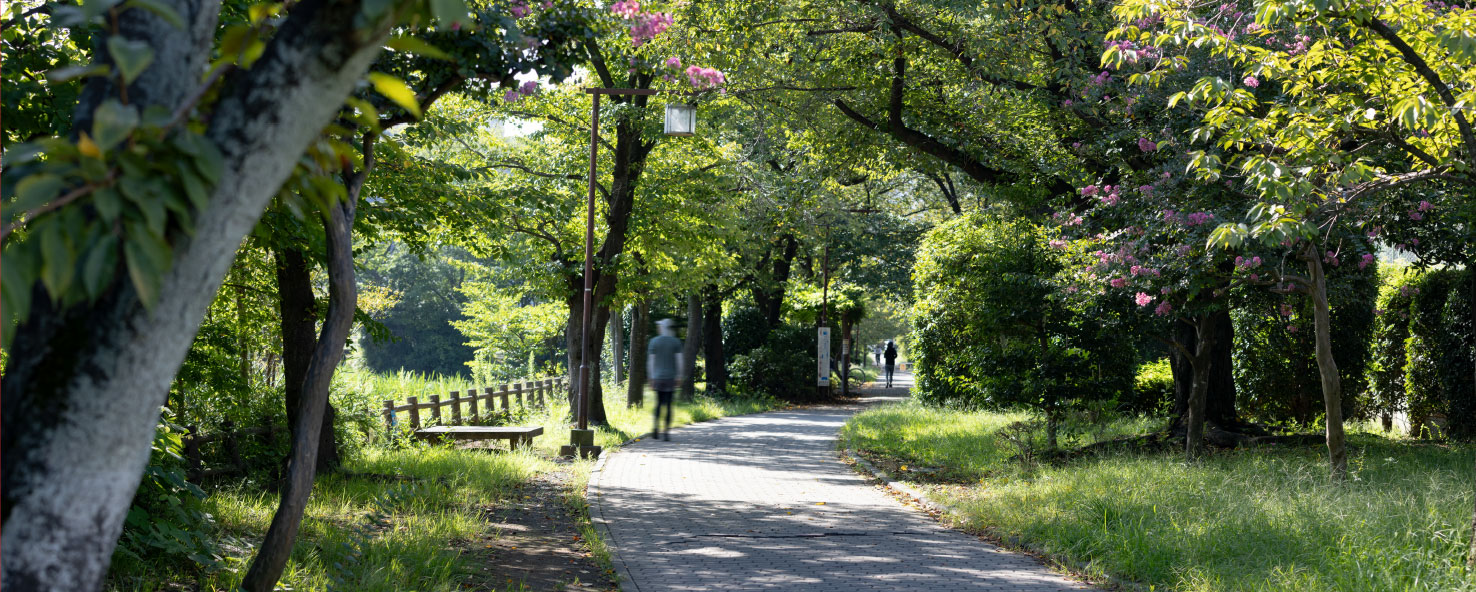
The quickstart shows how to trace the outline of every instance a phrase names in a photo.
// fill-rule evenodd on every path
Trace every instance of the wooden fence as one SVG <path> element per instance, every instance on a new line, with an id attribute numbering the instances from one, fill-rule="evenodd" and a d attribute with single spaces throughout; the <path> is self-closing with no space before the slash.
<path id="1" fill-rule="evenodd" d="M 244 428 L 236 428 L 232 421 L 226 420 L 221 427 L 221 431 L 202 435 L 194 425 L 187 426 L 187 432 L 182 438 L 186 468 L 186 476 L 190 481 L 197 482 L 205 478 L 227 475 L 247 473 L 247 466 L 240 451 L 240 442 L 243 437 L 255 437 L 265 447 L 270 447 L 276 434 L 287 431 L 286 426 L 264 424 L 260 426 Z M 202 446 L 213 442 L 219 442 L 225 457 L 230 460 L 230 464 L 220 465 L 209 468 L 204 467 L 203 462 Z"/>
<path id="2" fill-rule="evenodd" d="M 396 405 L 395 400 L 384 400 L 382 415 L 388 431 L 393 434 L 399 423 L 399 414 L 407 411 L 411 430 L 420 429 L 423 425 L 421 410 L 429 410 L 428 425 L 464 425 L 469 422 L 478 422 L 483 416 L 498 412 L 498 407 L 494 404 L 500 402 L 500 411 L 511 412 L 515 402 L 518 407 L 539 409 L 546 408 L 548 400 L 561 395 L 567 384 L 567 378 L 561 377 L 533 381 L 517 382 L 496 387 L 474 388 L 463 391 L 451 391 L 444 400 L 440 395 L 429 395 L 429 402 L 420 402 L 416 396 L 409 396 L 404 404 Z"/>

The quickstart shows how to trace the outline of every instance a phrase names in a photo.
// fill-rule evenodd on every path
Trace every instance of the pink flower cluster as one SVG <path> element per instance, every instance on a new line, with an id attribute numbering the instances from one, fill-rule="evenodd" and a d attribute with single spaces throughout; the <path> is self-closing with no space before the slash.
<path id="1" fill-rule="evenodd" d="M 1326 251 L 1324 259 L 1324 262 L 1336 267 L 1340 265 L 1338 255 L 1333 251 Z"/>
<path id="2" fill-rule="evenodd" d="M 1254 256 L 1250 258 L 1246 258 L 1238 255 L 1235 259 L 1234 263 L 1237 268 L 1244 269 L 1250 269 L 1258 267 L 1263 263 L 1259 256 Z"/>
<path id="3" fill-rule="evenodd" d="M 613 14 L 632 22 L 629 30 L 633 46 L 638 47 L 660 35 L 674 22 L 671 14 L 659 12 L 642 12 L 640 4 L 637 0 L 620 0 L 611 5 L 610 10 Z"/>
<path id="4" fill-rule="evenodd" d="M 1052 240 L 1048 243 L 1051 248 L 1058 250 L 1064 250 L 1067 246 L 1066 241 L 1057 239 L 1056 240 Z"/>
<path id="5" fill-rule="evenodd" d="M 640 5 L 638 1 L 634 0 L 620 0 L 611 5 L 610 9 L 612 13 L 623 18 L 629 19 L 633 18 L 640 13 Z"/>
<path id="6" fill-rule="evenodd" d="M 1165 316 L 1169 314 L 1172 310 L 1172 306 L 1165 300 L 1156 307 L 1154 311 L 1155 315 L 1160 316 Z"/>
<path id="7" fill-rule="evenodd" d="M 531 10 L 524 0 L 517 0 L 509 9 L 509 10 L 515 18 L 521 19 L 531 13 Z"/>
<path id="8" fill-rule="evenodd" d="M 1358 265 L 1359 269 L 1364 269 L 1370 264 L 1374 262 L 1375 258 L 1374 254 L 1363 254 Z"/>
<path id="9" fill-rule="evenodd" d="M 1159 269 L 1155 268 L 1150 268 L 1137 265 L 1130 266 L 1130 275 L 1135 276 L 1143 275 L 1144 276 L 1160 277 L 1161 273 Z"/>
<path id="10" fill-rule="evenodd" d="M 1248 87 L 1253 88 L 1258 88 L 1260 84 L 1259 80 L 1254 76 L 1248 76 L 1243 79 L 1243 84 Z"/>
<path id="11" fill-rule="evenodd" d="M 1214 219 L 1214 214 L 1206 212 L 1195 212 L 1187 215 L 1186 225 L 1193 226 L 1205 224 Z"/>
<path id="12" fill-rule="evenodd" d="M 1143 292 L 1138 292 L 1135 296 L 1135 301 L 1138 306 L 1146 306 L 1152 303 L 1153 297 Z"/>
<path id="13" fill-rule="evenodd" d="M 681 68 L 681 62 L 678 57 L 668 57 L 664 63 L 666 67 L 673 68 Z"/>
<path id="14" fill-rule="evenodd" d="M 525 82 L 516 89 L 511 89 L 506 92 L 504 96 L 504 101 L 510 103 L 514 102 L 524 97 L 531 96 L 537 93 L 538 89 L 538 82 L 529 80 Z"/>
<path id="15" fill-rule="evenodd" d="M 1138 138 L 1137 144 L 1141 151 L 1147 153 L 1156 151 L 1158 147 L 1158 144 L 1146 138 Z"/>
<path id="16" fill-rule="evenodd" d="M 1096 86 L 1100 86 L 1110 81 L 1111 77 L 1110 73 L 1106 71 L 1102 71 L 1101 73 L 1090 80 L 1091 84 Z"/>
<path id="17" fill-rule="evenodd" d="M 705 68 L 693 65 L 686 68 L 686 74 L 692 86 L 700 90 L 717 88 L 725 83 L 725 75 L 720 71 L 713 68 Z"/>

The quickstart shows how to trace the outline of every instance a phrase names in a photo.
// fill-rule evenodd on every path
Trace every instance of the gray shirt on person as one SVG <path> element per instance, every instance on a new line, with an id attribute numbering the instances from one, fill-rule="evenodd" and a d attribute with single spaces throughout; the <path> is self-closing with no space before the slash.
<path id="1" fill-rule="evenodd" d="M 648 354 L 651 359 L 649 380 L 674 380 L 678 378 L 678 359 L 683 349 L 683 344 L 681 340 L 673 336 L 661 335 L 650 340 L 648 344 Z"/>

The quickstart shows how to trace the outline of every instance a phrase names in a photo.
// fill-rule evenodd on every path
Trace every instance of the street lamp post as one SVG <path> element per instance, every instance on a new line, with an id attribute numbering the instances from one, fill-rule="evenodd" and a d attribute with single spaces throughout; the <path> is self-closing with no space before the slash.
<path id="1" fill-rule="evenodd" d="M 572 430 L 570 444 L 561 448 L 561 456 L 597 457 L 602 449 L 594 445 L 593 432 L 588 425 L 590 398 L 590 349 L 589 336 L 593 305 L 593 233 L 599 136 L 599 108 L 601 95 L 648 96 L 662 92 L 654 89 L 597 88 L 586 88 L 585 92 L 592 95 L 591 125 L 585 241 L 584 248 L 583 306 L 581 317 L 580 347 L 581 355 L 577 388 L 577 428 Z M 664 131 L 667 135 L 690 136 L 695 133 L 695 109 L 691 104 L 668 104 L 665 111 Z"/>

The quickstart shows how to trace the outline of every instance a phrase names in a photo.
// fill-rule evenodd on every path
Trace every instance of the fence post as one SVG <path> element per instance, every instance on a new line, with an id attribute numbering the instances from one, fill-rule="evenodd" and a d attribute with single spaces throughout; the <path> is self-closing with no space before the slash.
<path id="1" fill-rule="evenodd" d="M 503 411 L 510 412 L 509 391 L 509 385 L 505 383 L 501 385 L 499 394 Z"/>
<path id="2" fill-rule="evenodd" d="M 452 416 L 452 425 L 462 425 L 461 406 L 461 395 L 460 391 L 453 391 L 450 393 Z"/>
<path id="3" fill-rule="evenodd" d="M 420 415 L 420 409 L 416 395 L 407 397 L 407 402 L 410 408 L 409 410 L 410 414 L 412 430 L 419 430 L 421 426 Z"/>
<path id="4" fill-rule="evenodd" d="M 238 447 L 234 422 L 227 420 L 222 423 L 223 433 L 222 438 L 228 454 L 232 462 L 238 470 L 244 472 L 246 468 Z"/>
<path id="5" fill-rule="evenodd" d="M 478 404 L 480 396 L 478 393 L 478 389 L 472 388 L 466 392 L 470 397 L 469 409 L 470 423 L 474 425 L 480 422 L 479 406 Z"/>
<path id="6" fill-rule="evenodd" d="M 433 420 L 436 425 L 442 425 L 441 418 L 441 406 L 442 404 L 439 395 L 433 394 L 430 398 L 431 411 Z"/>
<path id="7" fill-rule="evenodd" d="M 196 425 L 186 425 L 187 433 L 183 439 L 184 449 L 184 454 L 186 458 L 187 474 L 188 478 L 198 481 L 202 475 L 202 465 L 200 449 L 200 445 L 197 439 L 199 435 Z"/>
<path id="8" fill-rule="evenodd" d="M 385 400 L 384 405 L 383 416 L 385 423 L 388 438 L 393 438 L 396 425 L 396 414 L 394 410 L 394 400 Z"/>
<path id="9" fill-rule="evenodd" d="M 525 408 L 528 406 L 527 398 L 527 394 L 524 382 L 518 382 L 513 384 L 516 393 L 519 406 Z"/>
<path id="10" fill-rule="evenodd" d="M 550 379 L 546 379 L 539 382 L 541 387 L 538 394 L 538 403 L 540 408 L 547 408 L 547 398 L 552 397 L 552 382 Z"/>

